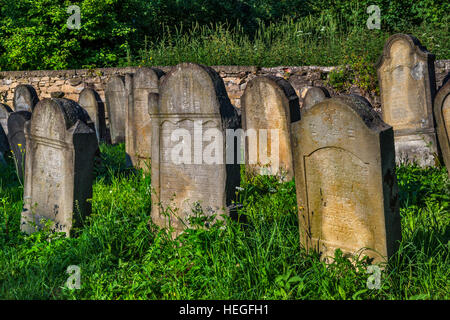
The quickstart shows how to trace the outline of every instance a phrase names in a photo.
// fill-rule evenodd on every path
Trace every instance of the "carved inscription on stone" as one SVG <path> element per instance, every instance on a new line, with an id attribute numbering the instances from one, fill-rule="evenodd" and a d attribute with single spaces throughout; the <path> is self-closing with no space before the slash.
<path id="1" fill-rule="evenodd" d="M 397 188 L 394 171 L 395 165 L 395 157 L 392 128 L 383 123 L 367 101 L 358 96 L 344 96 L 327 99 L 313 106 L 304 113 L 301 120 L 293 123 L 291 127 L 295 177 L 299 215 L 301 243 L 309 250 L 318 250 L 327 261 L 333 257 L 336 249 L 341 249 L 345 254 L 354 255 L 361 253 L 379 261 L 392 255 L 396 250 L 400 236 L 400 220 L 397 203 Z"/>
<path id="2" fill-rule="evenodd" d="M 89 116 L 78 104 L 71 100 L 55 98 L 56 99 L 45 99 L 39 102 L 30 120 L 25 124 L 26 154 L 24 198 L 24 209 L 22 213 L 21 230 L 30 234 L 49 220 L 54 231 L 63 232 L 69 235 L 73 225 L 80 225 L 83 220 L 83 216 L 90 213 L 90 205 L 86 200 L 92 196 L 93 163 L 95 151 L 99 148 L 95 132 L 88 124 Z"/>
<path id="3" fill-rule="evenodd" d="M 249 82 L 241 99 L 242 107 L 243 128 L 247 134 L 245 153 L 247 167 L 252 170 L 264 171 L 268 170 L 272 174 L 281 174 L 286 175 L 287 179 L 291 180 L 293 176 L 291 144 L 290 141 L 290 125 L 291 121 L 297 121 L 300 117 L 300 112 L 297 95 L 291 85 L 286 80 L 276 77 L 257 77 Z M 255 145 L 257 150 L 256 159 L 252 159 L 253 155 L 250 151 L 251 145 Z M 253 138 L 250 133 L 253 129 L 255 141 L 249 141 Z"/>
<path id="4" fill-rule="evenodd" d="M 432 101 L 435 91 L 434 64 L 434 56 L 421 46 L 419 40 L 412 36 L 403 34 L 396 34 L 389 38 L 385 45 L 383 53 L 377 64 L 379 82 L 381 93 L 382 110 L 383 120 L 394 128 L 396 143 L 396 154 L 397 162 L 416 162 L 423 166 L 434 165 L 437 152 L 437 144 L 432 111 Z"/>
<path id="5" fill-rule="evenodd" d="M 149 68 L 140 68 L 128 81 L 130 85 L 129 89 L 132 95 L 127 112 L 127 117 L 126 128 L 127 132 L 126 143 L 126 152 L 130 157 L 134 166 L 147 169 L 150 163 L 151 153 L 152 131 L 151 126 L 150 111 L 157 108 L 159 88 L 159 75 L 163 75 L 162 71 Z"/>
<path id="6" fill-rule="evenodd" d="M 215 71 L 205 66 L 186 63 L 175 66 L 171 72 L 167 74 L 161 84 L 158 108 L 151 108 L 152 148 L 152 184 L 155 190 L 152 200 L 152 220 L 163 227 L 170 224 L 179 232 L 189 225 L 189 218 L 198 208 L 206 215 L 227 213 L 227 208 L 231 203 L 235 188 L 239 183 L 239 165 L 235 164 L 225 165 L 225 129 L 237 128 L 239 123 L 236 111 L 228 99 L 223 82 Z"/>

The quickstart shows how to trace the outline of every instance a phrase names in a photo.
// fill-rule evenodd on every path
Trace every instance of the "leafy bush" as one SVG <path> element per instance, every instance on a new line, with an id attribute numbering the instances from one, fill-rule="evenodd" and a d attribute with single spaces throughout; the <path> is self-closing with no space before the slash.
<path id="1" fill-rule="evenodd" d="M 195 0 L 189 1 L 167 0 L 21 0 L 0 0 L 0 70 L 88 68 L 145 64 L 171 65 L 183 61 L 193 61 L 209 64 L 256 65 L 262 66 L 315 64 L 330 65 L 341 63 L 350 52 L 345 47 L 358 54 L 361 49 L 367 49 L 370 62 L 381 53 L 383 40 L 395 32 L 413 32 L 441 59 L 450 58 L 448 3 L 435 0 L 407 1 L 367 0 L 361 1 L 251 0 Z M 381 7 L 381 31 L 367 29 L 366 21 L 369 16 L 365 9 L 373 3 Z M 66 10 L 71 5 L 78 5 L 81 10 L 81 28 L 77 30 L 68 30 L 66 23 L 70 15 Z M 353 46 L 356 40 L 359 46 Z"/>

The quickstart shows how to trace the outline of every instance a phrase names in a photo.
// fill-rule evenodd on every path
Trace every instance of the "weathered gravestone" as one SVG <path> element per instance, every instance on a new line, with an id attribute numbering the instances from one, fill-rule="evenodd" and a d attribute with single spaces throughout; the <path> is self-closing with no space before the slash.
<path id="1" fill-rule="evenodd" d="M 395 172 L 395 158 L 393 129 L 383 122 L 366 100 L 355 96 L 344 96 L 327 99 L 317 104 L 303 114 L 301 120 L 292 124 L 291 129 L 292 134 L 294 167 L 298 206 L 301 243 L 306 249 L 320 251 L 326 259 L 334 256 L 335 249 L 340 248 L 345 254 L 356 254 L 360 249 L 371 248 L 360 252 L 378 261 L 395 253 L 400 235 L 400 218 L 398 210 L 397 186 Z"/>
<path id="2" fill-rule="evenodd" d="M 306 90 L 306 93 L 303 99 L 302 107 L 301 111 L 302 113 L 309 109 L 314 105 L 326 99 L 330 98 L 330 95 L 327 89 L 323 87 L 311 87 Z"/>
<path id="3" fill-rule="evenodd" d="M 437 134 L 440 148 L 442 153 L 443 159 L 449 175 L 450 177 L 450 81 L 447 81 L 439 90 L 436 95 L 434 103 L 434 115 L 436 120 Z"/>
<path id="4" fill-rule="evenodd" d="M 397 34 L 390 37 L 384 47 L 383 53 L 376 64 L 381 95 L 382 120 L 392 126 L 394 130 L 395 138 L 396 158 L 397 162 L 416 162 L 422 166 L 435 165 L 435 158 L 438 152 L 432 107 L 436 84 L 435 79 L 434 62 L 435 56 L 422 47 L 418 39 L 410 35 L 402 34 Z"/>
<path id="5" fill-rule="evenodd" d="M 2 126 L 0 126 L 0 166 L 6 164 L 5 158 L 10 150 L 8 140 L 6 135 L 4 131 Z"/>
<path id="6" fill-rule="evenodd" d="M 84 216 L 90 213 L 91 207 L 87 200 L 92 197 L 92 188 L 94 155 L 98 148 L 98 144 L 95 131 L 86 124 L 89 119 L 87 112 L 74 101 L 66 99 L 44 99 L 38 103 L 33 113 L 31 120 L 26 123 L 25 135 L 27 139 L 24 196 L 24 209 L 22 213 L 21 230 L 30 233 L 35 231 L 35 225 L 39 227 L 42 219 L 53 221 L 53 229 L 59 232 L 65 232 L 68 237 L 73 226 L 81 223 Z"/>
<path id="7" fill-rule="evenodd" d="M 248 83 L 241 99 L 242 121 L 243 128 L 247 137 L 245 141 L 245 162 L 250 170 L 265 174 L 284 175 L 290 181 L 293 177 L 292 154 L 291 150 L 290 133 L 290 123 L 300 119 L 299 99 L 290 83 L 282 78 L 270 76 L 261 76 L 253 79 Z"/>
<path id="8" fill-rule="evenodd" d="M 113 144 L 121 143 L 125 143 L 125 128 L 126 114 L 128 99 L 123 76 L 118 76 L 116 75 L 111 78 L 107 84 L 105 91 L 105 102 L 108 115 L 109 121 L 111 140 Z"/>
<path id="9" fill-rule="evenodd" d="M 80 106 L 86 110 L 95 126 L 95 129 L 98 141 L 108 142 L 106 127 L 105 116 L 105 112 L 104 105 L 98 93 L 94 90 L 89 88 L 85 88 L 80 93 L 78 102 Z"/>
<path id="10" fill-rule="evenodd" d="M 13 105 L 15 111 L 27 111 L 32 112 L 35 106 L 39 100 L 36 91 L 33 86 L 29 85 L 22 84 L 17 86 L 14 90 Z"/>
<path id="11" fill-rule="evenodd" d="M 237 155 L 226 157 L 232 150 L 227 150 L 225 134 L 226 129 L 235 129 L 240 127 L 240 120 L 227 95 L 223 81 L 213 69 L 205 66 L 188 63 L 176 65 L 163 79 L 160 86 L 159 104 L 151 104 L 150 110 L 152 134 L 152 185 L 155 191 L 152 198 L 152 220 L 160 226 L 169 226 L 169 220 L 178 233 L 189 223 L 188 219 L 194 207 L 200 209 L 206 215 L 227 213 L 227 206 L 231 205 L 235 195 L 235 188 L 240 183 L 240 170 L 236 160 Z M 168 218 L 165 214 L 169 206 L 172 210 Z"/>
<path id="12" fill-rule="evenodd" d="M 2 127 L 6 135 L 7 133 L 8 135 L 7 123 L 10 113 L 12 113 L 12 109 L 7 105 L 2 103 L 0 103 L 0 124 Z"/>
<path id="13" fill-rule="evenodd" d="M 31 119 L 31 112 L 25 111 L 18 111 L 10 114 L 7 124 L 8 128 L 8 136 L 9 144 L 13 153 L 16 169 L 19 179 L 23 182 L 25 163 L 26 156 L 25 155 L 26 148 L 25 129 L 25 123 Z"/>
<path id="14" fill-rule="evenodd" d="M 140 168 L 147 169 L 151 155 L 151 149 L 152 133 L 150 123 L 150 117 L 149 108 L 155 109 L 158 102 L 159 86 L 159 77 L 163 75 L 162 71 L 156 69 L 146 68 L 139 68 L 134 75 L 127 75 L 126 85 L 127 89 L 130 93 L 126 121 L 126 152 L 130 157 L 133 165 Z"/>

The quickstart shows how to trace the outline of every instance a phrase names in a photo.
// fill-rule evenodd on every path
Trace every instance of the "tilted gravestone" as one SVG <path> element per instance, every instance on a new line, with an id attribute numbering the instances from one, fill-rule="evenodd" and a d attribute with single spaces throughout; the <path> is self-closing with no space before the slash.
<path id="1" fill-rule="evenodd" d="M 302 107 L 301 112 L 302 110 L 302 113 L 309 109 L 314 105 L 326 99 L 330 98 L 330 95 L 327 89 L 323 87 L 311 87 L 306 90 L 306 93 L 303 99 Z"/>
<path id="2" fill-rule="evenodd" d="M 107 84 L 105 91 L 105 102 L 109 120 L 110 131 L 111 141 L 114 144 L 121 143 L 125 143 L 125 128 L 126 114 L 128 99 L 123 76 L 118 76 L 116 75 L 111 78 Z"/>
<path id="3" fill-rule="evenodd" d="M 25 111 L 18 111 L 10 114 L 7 124 L 8 128 L 8 136 L 9 144 L 13 153 L 16 169 L 19 179 L 23 182 L 26 155 L 25 154 L 26 150 L 25 127 L 26 122 L 31 119 L 31 112 Z"/>
<path id="4" fill-rule="evenodd" d="M 235 129 L 241 127 L 237 111 L 231 104 L 226 92 L 223 81 L 213 69 L 198 64 L 183 63 L 174 67 L 163 79 L 160 86 L 159 104 L 152 104 L 150 110 L 152 134 L 152 158 L 151 168 L 153 193 L 152 202 L 152 220 L 157 224 L 164 227 L 171 223 L 177 232 L 183 230 L 185 225 L 189 225 L 188 217 L 192 214 L 192 209 L 200 207 L 202 212 L 207 215 L 228 213 L 227 207 L 231 205 L 240 181 L 240 170 L 234 154 L 234 159 L 226 159 L 226 129 Z M 168 216 L 164 215 L 168 207 L 172 210 Z"/>
<path id="5" fill-rule="evenodd" d="M 395 172 L 395 159 L 393 128 L 384 123 L 366 100 L 355 96 L 343 96 L 327 99 L 317 104 L 303 114 L 301 120 L 292 124 L 291 129 L 292 134 L 294 167 L 298 206 L 301 243 L 308 250 L 320 251 L 326 260 L 334 256 L 335 249 L 339 248 L 345 253 L 350 255 L 359 252 L 378 261 L 391 256 L 396 251 L 400 234 L 400 219 L 398 208 L 397 186 Z"/>
<path id="6" fill-rule="evenodd" d="M 439 90 L 436 95 L 434 103 L 434 114 L 436 121 L 436 126 L 439 145 L 442 153 L 443 159 L 449 175 L 450 177 L 450 81 L 447 81 Z"/>
<path id="7" fill-rule="evenodd" d="M 29 85 L 22 84 L 17 86 L 14 90 L 13 105 L 15 111 L 27 111 L 32 112 L 35 106 L 39 100 L 36 91 L 33 86 Z"/>
<path id="8" fill-rule="evenodd" d="M 127 89 L 130 93 L 126 121 L 126 152 L 130 157 L 133 165 L 143 169 L 147 169 L 151 155 L 151 149 L 152 133 L 150 123 L 149 107 L 153 109 L 158 102 L 159 86 L 159 77 L 163 74 L 162 71 L 149 68 L 139 68 L 133 76 L 127 75 L 126 85 Z"/>
<path id="9" fill-rule="evenodd" d="M 395 34 L 388 39 L 384 47 L 383 53 L 376 64 L 381 95 L 382 120 L 392 126 L 394 130 L 395 138 L 396 158 L 397 162 L 416 162 L 422 166 L 434 165 L 436 156 L 438 151 L 434 123 L 432 106 L 436 87 L 434 65 L 435 56 L 422 47 L 418 39 L 410 35 L 402 34 Z"/>
<path id="10" fill-rule="evenodd" d="M 2 126 L 0 126 L 0 166 L 6 164 L 5 158 L 6 158 L 8 153 L 10 150 L 8 140 L 6 135 L 4 131 Z"/>
<path id="11" fill-rule="evenodd" d="M 246 135 L 245 146 L 245 162 L 249 170 L 258 172 L 263 174 L 284 175 L 289 181 L 293 178 L 292 155 L 290 137 L 290 123 L 300 119 L 299 99 L 290 83 L 282 78 L 270 76 L 261 76 L 253 79 L 248 83 L 241 99 L 242 121 L 243 128 Z"/>
<path id="12" fill-rule="evenodd" d="M 8 135 L 7 123 L 9 115 L 13 112 L 11 108 L 7 105 L 6 104 L 0 103 L 0 124 L 2 127 L 6 135 L 7 133 Z"/>
<path id="13" fill-rule="evenodd" d="M 95 132 L 87 123 L 89 117 L 86 111 L 75 102 L 71 100 L 54 98 L 41 100 L 34 110 L 31 120 L 26 123 L 25 133 L 26 139 L 26 156 L 24 198 L 24 209 L 22 213 L 21 230 L 28 233 L 35 231 L 35 226 L 40 227 L 42 219 L 53 221 L 52 228 L 58 232 L 65 232 L 68 237 L 73 226 L 79 226 L 84 216 L 90 213 L 91 207 L 87 200 L 92 197 L 92 190 L 94 155 L 98 148 L 98 144 Z"/>
<path id="14" fill-rule="evenodd" d="M 86 110 L 95 126 L 95 129 L 98 141 L 108 142 L 106 127 L 105 116 L 105 112 L 104 105 L 98 93 L 94 90 L 89 88 L 85 88 L 80 93 L 78 102 L 80 106 Z"/>

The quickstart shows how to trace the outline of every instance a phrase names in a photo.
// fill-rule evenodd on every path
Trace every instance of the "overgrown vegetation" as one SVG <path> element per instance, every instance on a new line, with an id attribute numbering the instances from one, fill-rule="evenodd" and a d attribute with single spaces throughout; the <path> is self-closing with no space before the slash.
<path id="1" fill-rule="evenodd" d="M 295 183 L 280 183 L 268 176 L 243 176 L 241 188 L 235 192 L 242 207 L 239 212 L 246 217 L 246 222 L 226 221 L 200 228 L 189 230 L 174 241 L 162 230 L 149 223 L 151 203 L 151 182 L 149 176 L 124 168 L 124 146 L 101 145 L 103 163 L 97 165 L 97 175 L 92 202 L 93 212 L 73 238 L 65 238 L 45 230 L 28 236 L 20 233 L 19 224 L 22 201 L 22 189 L 16 178 L 12 164 L 0 170 L 0 298 L 5 299 L 295 299 L 448 299 L 450 200 L 449 182 L 445 168 L 421 169 L 415 166 L 400 166 L 397 171 L 400 194 L 403 239 L 399 251 L 382 273 L 381 289 L 367 289 L 368 262 L 361 258 L 353 262 L 337 252 L 335 262 L 328 266 L 320 261 L 315 254 L 306 254 L 299 245 Z M 65 272 L 70 264 L 81 267 L 81 290 L 63 288 L 69 275 Z"/>
<path id="2" fill-rule="evenodd" d="M 355 55 L 373 63 L 380 54 L 387 36 L 397 32 L 413 33 L 440 59 L 450 59 L 449 17 L 450 3 L 438 0 L 404 1 L 372 0 L 355 1 L 339 0 L 193 0 L 187 1 L 169 0 L 0 0 L 0 70 L 54 69 L 112 67 L 130 65 L 172 65 L 182 62 L 189 61 L 212 65 L 251 65 L 264 66 L 289 65 L 346 65 L 350 56 Z M 365 24 L 370 15 L 366 12 L 368 5 L 378 5 L 381 10 L 381 30 L 369 30 Z M 70 15 L 66 10 L 71 5 L 78 5 L 81 10 L 81 29 L 73 30 L 67 29 L 66 22 Z"/>

